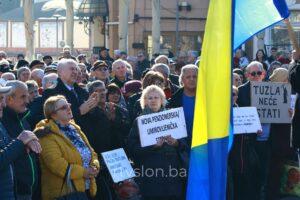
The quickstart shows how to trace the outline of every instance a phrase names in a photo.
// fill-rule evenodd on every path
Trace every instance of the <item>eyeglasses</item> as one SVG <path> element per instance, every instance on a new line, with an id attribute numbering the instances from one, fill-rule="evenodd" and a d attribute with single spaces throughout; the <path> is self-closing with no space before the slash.
<path id="1" fill-rule="evenodd" d="M 63 110 L 63 111 L 68 109 L 72 106 L 71 105 L 69 102 L 68 104 L 64 105 L 59 108 L 58 108 L 53 112 L 56 112 L 62 110 Z"/>
<path id="2" fill-rule="evenodd" d="M 254 71 L 250 73 L 251 75 L 251 76 L 255 77 L 257 74 L 257 76 L 261 76 L 262 75 L 262 71 Z"/>
<path id="3" fill-rule="evenodd" d="M 95 70 L 98 70 L 104 72 L 105 72 L 109 69 L 106 67 L 100 67 Z"/>

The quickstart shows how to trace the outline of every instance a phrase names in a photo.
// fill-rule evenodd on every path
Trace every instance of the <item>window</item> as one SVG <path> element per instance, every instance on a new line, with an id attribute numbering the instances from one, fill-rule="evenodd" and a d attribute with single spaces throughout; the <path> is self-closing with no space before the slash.
<path id="1" fill-rule="evenodd" d="M 0 47 L 7 47 L 7 22 L 0 22 Z"/>
<path id="2" fill-rule="evenodd" d="M 59 42 L 63 40 L 63 24 L 62 22 L 58 22 L 58 24 L 55 22 L 40 22 L 40 47 L 43 48 L 50 48 L 48 47 L 56 48 L 58 43 L 59 46 Z M 57 25 L 58 27 L 58 40 L 57 37 Z"/>

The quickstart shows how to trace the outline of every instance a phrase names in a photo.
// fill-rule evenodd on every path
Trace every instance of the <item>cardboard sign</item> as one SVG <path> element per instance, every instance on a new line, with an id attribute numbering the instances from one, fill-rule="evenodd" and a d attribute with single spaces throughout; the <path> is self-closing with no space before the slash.
<path id="1" fill-rule="evenodd" d="M 289 110 L 290 106 L 291 87 L 290 84 L 286 83 L 262 82 L 251 82 L 251 106 L 256 107 L 260 118 L 261 123 L 290 123 L 291 121 L 288 110 Z"/>
<path id="2" fill-rule="evenodd" d="M 261 124 L 259 118 L 257 110 L 255 107 L 237 107 L 233 108 L 233 118 L 234 130 L 234 134 L 256 133 L 257 133 L 258 130 L 262 130 Z"/>
<path id="3" fill-rule="evenodd" d="M 176 139 L 187 137 L 186 125 L 185 121 L 184 112 L 182 107 L 168 110 L 147 115 L 143 115 L 137 118 L 138 122 L 138 126 L 141 144 L 142 147 L 150 146 L 156 144 L 159 138 L 167 136 L 171 136 Z"/>
<path id="4" fill-rule="evenodd" d="M 115 183 L 119 183 L 117 182 L 123 181 L 130 178 L 135 177 L 135 174 L 133 169 L 129 162 L 127 157 L 125 153 L 123 148 L 119 148 L 114 150 L 101 153 L 102 156 L 107 167 L 112 178 L 114 182 Z"/>

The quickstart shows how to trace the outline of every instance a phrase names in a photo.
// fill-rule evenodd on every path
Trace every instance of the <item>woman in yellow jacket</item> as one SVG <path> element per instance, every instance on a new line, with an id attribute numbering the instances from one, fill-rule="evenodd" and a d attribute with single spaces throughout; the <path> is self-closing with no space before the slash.
<path id="1" fill-rule="evenodd" d="M 93 197 L 96 193 L 96 188 L 95 178 L 99 171 L 99 162 L 96 154 L 90 145 L 86 137 L 78 125 L 75 124 L 72 120 L 73 117 L 70 105 L 67 101 L 64 96 L 57 95 L 47 99 L 44 105 L 44 112 L 46 119 L 38 123 L 35 131 L 39 138 L 43 150 L 40 156 L 41 174 L 42 200 L 52 200 L 58 197 L 68 194 L 70 190 L 66 184 L 64 184 L 64 177 L 69 164 L 70 167 L 69 177 L 77 192 L 86 192 L 88 196 Z"/>

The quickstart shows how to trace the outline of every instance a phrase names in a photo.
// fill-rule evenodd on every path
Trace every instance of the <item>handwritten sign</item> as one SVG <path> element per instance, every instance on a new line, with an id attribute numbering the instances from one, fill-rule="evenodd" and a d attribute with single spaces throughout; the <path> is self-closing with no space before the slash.
<path id="1" fill-rule="evenodd" d="M 119 148 L 114 150 L 101 153 L 102 156 L 107 167 L 112 178 L 114 182 L 115 183 L 119 183 L 117 182 L 123 181 L 130 178 L 135 177 L 135 174 L 133 169 L 129 162 L 125 152 L 123 148 Z"/>
<path id="2" fill-rule="evenodd" d="M 233 118 L 234 130 L 234 134 L 256 133 L 257 133 L 258 130 L 262 130 L 261 124 L 259 118 L 257 110 L 255 107 L 235 107 L 237 108 L 233 108 Z"/>
<path id="3" fill-rule="evenodd" d="M 290 84 L 286 83 L 262 82 L 251 82 L 251 106 L 256 107 L 260 118 L 261 123 L 290 123 L 291 119 L 289 115 L 290 102 L 291 88 Z"/>
<path id="4" fill-rule="evenodd" d="M 156 144 L 159 138 L 167 136 L 171 136 L 176 139 L 187 137 L 186 125 L 185 120 L 183 109 L 182 107 L 177 108 L 164 111 L 147 115 L 143 115 L 137 118 L 141 144 L 142 147 L 150 146 Z"/>

